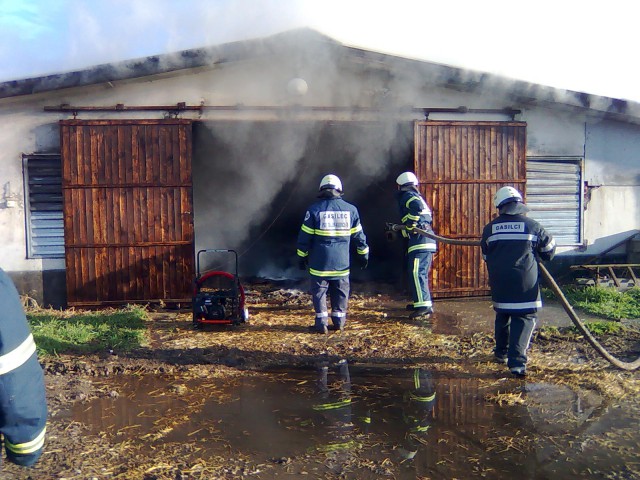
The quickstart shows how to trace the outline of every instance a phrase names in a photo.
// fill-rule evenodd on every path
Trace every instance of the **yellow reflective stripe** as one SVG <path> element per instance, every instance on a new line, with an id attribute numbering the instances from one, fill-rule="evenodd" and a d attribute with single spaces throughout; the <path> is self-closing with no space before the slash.
<path id="1" fill-rule="evenodd" d="M 301 227 L 301 230 L 306 233 L 311 235 L 328 236 L 349 236 L 354 233 L 358 231 L 356 226 L 354 229 L 346 230 L 331 230 L 313 229 L 303 224 Z M 360 225 L 360 231 L 362 228 Z"/>
<path id="2" fill-rule="evenodd" d="M 358 232 L 363 230 L 361 224 L 358 224 L 357 226 L 350 229 L 350 233 L 353 234 L 357 233 Z"/>
<path id="3" fill-rule="evenodd" d="M 363 249 L 359 249 L 358 247 L 357 252 L 359 254 L 364 255 L 369 253 L 369 248 L 368 246 Z"/>
<path id="4" fill-rule="evenodd" d="M 419 197 L 415 196 L 411 196 L 406 202 L 405 205 L 408 209 L 410 203 L 415 200 L 419 200 Z"/>
<path id="5" fill-rule="evenodd" d="M 29 454 L 35 452 L 39 450 L 43 447 L 44 443 L 45 436 L 46 430 L 45 426 L 42 431 L 35 437 L 35 439 L 25 443 L 17 444 L 13 444 L 5 438 L 5 447 L 10 451 L 16 454 Z"/>
<path id="6" fill-rule="evenodd" d="M 435 249 L 435 244 L 418 244 L 412 246 L 408 248 L 408 253 L 419 250 L 423 250 L 434 251 Z"/>
<path id="7" fill-rule="evenodd" d="M 350 236 L 352 233 L 348 230 L 325 230 L 317 229 L 313 231 L 313 233 L 320 236 Z"/>
<path id="8" fill-rule="evenodd" d="M 421 302 L 414 302 L 413 306 L 417 308 L 420 307 L 430 307 L 433 305 L 431 301 L 425 301 Z"/>
<path id="9" fill-rule="evenodd" d="M 402 216 L 401 222 L 404 223 L 409 219 L 414 221 L 418 221 L 420 218 L 419 216 L 413 215 L 409 213 L 407 213 L 403 218 Z"/>
<path id="10" fill-rule="evenodd" d="M 351 398 L 347 398 L 340 401 L 332 403 L 328 403 L 316 405 L 312 406 L 313 410 L 320 411 L 332 410 L 341 408 L 347 406 L 351 403 Z"/>
<path id="11" fill-rule="evenodd" d="M 306 257 L 310 254 L 308 252 L 304 252 L 298 249 L 297 250 L 297 255 L 300 257 Z"/>
<path id="12" fill-rule="evenodd" d="M 416 390 L 420 388 L 420 383 L 419 374 L 420 370 L 418 369 L 414 369 L 414 386 Z"/>
<path id="13" fill-rule="evenodd" d="M 344 270 L 340 271 L 322 271 L 309 268 L 309 273 L 313 275 L 322 277 L 341 276 L 346 276 L 350 274 L 349 269 Z"/>
<path id="14" fill-rule="evenodd" d="M 413 428 L 412 427 L 411 431 L 416 432 L 426 432 L 431 427 L 429 426 L 418 426 Z"/>
<path id="15" fill-rule="evenodd" d="M 19 367 L 27 361 L 33 354 L 36 350 L 36 346 L 32 334 L 28 334 L 30 335 L 17 347 L 15 349 L 4 355 L 0 356 L 0 375 L 5 374 Z"/>
<path id="16" fill-rule="evenodd" d="M 420 396 L 410 392 L 410 398 L 417 401 L 422 402 L 429 402 L 435 399 L 436 393 L 435 395 L 435 391 L 432 395 L 428 396 Z"/>
<path id="17" fill-rule="evenodd" d="M 415 303 L 423 302 L 424 301 L 418 273 L 420 262 L 418 258 L 414 258 L 413 273 L 413 278 L 416 291 L 418 300 Z M 411 249 L 408 250 L 411 251 Z"/>
<path id="18" fill-rule="evenodd" d="M 360 447 L 360 443 L 353 440 L 345 442 L 336 442 L 330 443 L 326 445 L 323 445 L 316 447 L 316 450 L 324 453 L 328 453 L 337 451 L 342 450 L 353 450 Z"/>

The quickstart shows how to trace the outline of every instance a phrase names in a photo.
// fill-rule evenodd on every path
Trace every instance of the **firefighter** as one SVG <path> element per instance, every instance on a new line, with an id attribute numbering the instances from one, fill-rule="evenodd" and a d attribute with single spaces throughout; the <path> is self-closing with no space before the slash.
<path id="1" fill-rule="evenodd" d="M 44 443 L 47 412 L 43 371 L 38 361 L 35 343 L 28 324 L 19 295 L 13 283 L 4 270 L 0 269 L 0 304 L 4 308 L 0 318 L 0 431 L 3 435 L 6 454 L 9 461 L 22 466 L 31 466 L 37 461 L 42 452 Z"/>
<path id="2" fill-rule="evenodd" d="M 495 346 L 494 353 L 496 361 L 506 364 L 512 374 L 521 377 L 526 375 L 527 350 L 537 319 L 536 312 L 542 305 L 540 296 L 537 259 L 551 260 L 555 253 L 555 241 L 538 222 L 525 216 L 529 209 L 524 203 L 520 192 L 511 186 L 504 186 L 496 192 L 493 201 L 500 214 L 484 227 L 481 242 L 482 253 L 487 266 L 494 310 L 496 311 L 495 326 Z"/>
<path id="3" fill-rule="evenodd" d="M 297 252 L 300 268 L 308 271 L 311 277 L 311 292 L 315 313 L 315 322 L 310 331 L 327 334 L 329 328 L 336 330 L 343 330 L 345 326 L 350 286 L 349 279 L 350 269 L 350 243 L 353 238 L 361 267 L 366 268 L 368 263 L 369 249 L 360 221 L 359 213 L 356 207 L 342 199 L 342 183 L 336 175 L 330 174 L 322 178 L 319 188 L 319 200 L 310 206 L 306 212 L 297 240 Z M 329 292 L 332 325 L 329 327 L 326 297 Z"/>
<path id="4" fill-rule="evenodd" d="M 432 214 L 429 207 L 418 191 L 418 180 L 413 172 L 404 172 L 397 177 L 396 181 L 398 189 L 397 199 L 401 217 L 401 221 L 407 229 L 402 231 L 402 235 L 408 239 L 408 244 L 406 256 L 408 264 L 409 284 L 413 303 L 406 306 L 411 311 L 409 318 L 414 319 L 427 318 L 434 312 L 428 282 L 428 277 L 433 255 L 437 249 L 435 240 L 412 231 L 416 227 L 432 233 Z"/>

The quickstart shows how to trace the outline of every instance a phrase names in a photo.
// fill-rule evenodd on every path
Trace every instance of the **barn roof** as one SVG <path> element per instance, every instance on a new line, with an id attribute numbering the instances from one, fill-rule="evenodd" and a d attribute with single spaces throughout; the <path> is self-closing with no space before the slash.
<path id="1" fill-rule="evenodd" d="M 518 105 L 543 105 L 591 111 L 601 116 L 631 123 L 640 123 L 640 103 L 524 82 L 486 73 L 387 54 L 344 45 L 312 29 L 302 28 L 266 37 L 226 43 L 214 46 L 190 49 L 168 54 L 156 55 L 118 62 L 103 64 L 79 70 L 23 79 L 0 82 L 0 99 L 22 96 L 71 88 L 144 77 L 200 67 L 208 67 L 286 52 L 290 49 L 314 49 L 310 46 L 318 45 L 363 63 L 391 70 L 412 70 L 422 75 L 426 83 L 471 93 L 498 90 Z"/>

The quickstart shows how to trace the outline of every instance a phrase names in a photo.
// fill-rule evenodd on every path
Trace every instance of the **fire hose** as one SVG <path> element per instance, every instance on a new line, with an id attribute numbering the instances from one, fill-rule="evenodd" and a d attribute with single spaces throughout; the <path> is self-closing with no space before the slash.
<path id="1" fill-rule="evenodd" d="M 625 362 L 618 359 L 609 353 L 594 337 L 585 325 L 580 319 L 568 301 L 560 288 L 542 262 L 538 259 L 538 264 L 542 275 L 553 291 L 563 307 L 565 311 L 576 327 L 580 331 L 595 350 L 612 365 L 620 369 L 630 371 L 637 370 L 640 366 L 640 357 L 631 362 Z M 454 245 L 469 246 L 480 246 L 480 241 L 474 240 L 469 240 L 451 239 L 437 235 L 434 233 L 415 227 L 412 231 L 442 243 Z M 387 224 L 388 231 L 397 232 L 405 229 L 405 225 L 391 224 Z"/>

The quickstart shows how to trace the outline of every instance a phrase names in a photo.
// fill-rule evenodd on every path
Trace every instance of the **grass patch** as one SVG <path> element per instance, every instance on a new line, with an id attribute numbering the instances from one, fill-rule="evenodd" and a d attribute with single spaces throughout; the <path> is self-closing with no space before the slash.
<path id="1" fill-rule="evenodd" d="M 597 322 L 589 322 L 584 324 L 591 334 L 595 336 L 608 335 L 617 335 L 626 331 L 627 329 L 622 323 L 615 321 L 599 321 Z M 538 329 L 538 334 L 544 339 L 549 339 L 553 338 L 558 339 L 570 339 L 583 334 L 576 326 L 565 327 L 547 326 L 543 326 Z"/>
<path id="2" fill-rule="evenodd" d="M 621 292 L 614 288 L 595 286 L 580 287 L 572 286 L 566 286 L 561 289 L 572 307 L 578 308 L 595 315 L 605 318 L 618 320 L 623 319 L 636 319 L 640 318 L 640 287 L 635 287 L 624 292 Z M 545 297 L 556 295 L 545 290 Z"/>
<path id="3" fill-rule="evenodd" d="M 585 323 L 585 327 L 594 335 L 618 334 L 624 331 L 625 327 L 619 322 L 604 321 L 602 322 L 593 322 Z M 568 329 L 577 334 L 581 333 L 577 327 L 573 326 Z"/>
<path id="4" fill-rule="evenodd" d="M 38 350 L 38 355 L 77 354 L 86 354 L 113 350 L 119 352 L 127 351 L 141 346 L 146 343 L 146 322 L 148 318 L 147 311 L 141 306 L 129 306 L 122 309 L 111 309 L 99 311 L 76 311 L 72 310 L 60 311 L 49 309 L 35 309 L 27 311 L 27 318 L 30 324 Z"/>

